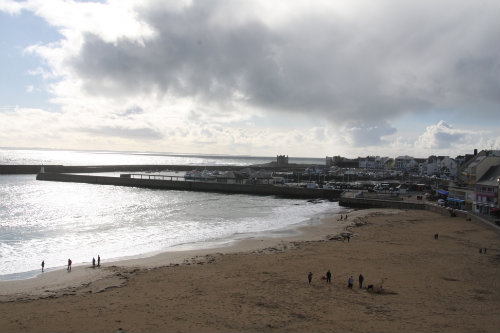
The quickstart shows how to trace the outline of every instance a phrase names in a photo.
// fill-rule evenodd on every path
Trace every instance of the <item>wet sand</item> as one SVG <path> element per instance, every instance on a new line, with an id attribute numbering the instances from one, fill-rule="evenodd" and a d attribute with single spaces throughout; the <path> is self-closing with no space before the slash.
<path id="1" fill-rule="evenodd" d="M 101 268 L 77 267 L 72 273 L 62 272 L 47 273 L 36 279 L 0 283 L 0 331 L 90 331 L 95 332 L 106 331 L 255 332 L 259 331 L 330 332 L 362 331 L 375 332 L 498 332 L 500 328 L 500 247 L 498 232 L 481 224 L 426 211 L 364 210 L 351 213 L 347 224 L 336 217 L 327 218 L 322 224 L 305 228 L 302 234 L 284 239 L 254 239 L 239 243 L 234 247 L 185 253 L 163 254 L 146 259 L 106 264 Z M 349 242 L 337 236 L 345 228 L 351 235 Z M 322 279 L 328 269 L 333 273 L 331 285 Z M 361 272 L 365 277 L 363 289 L 358 287 L 358 276 Z M 349 275 L 354 277 L 354 289 L 346 288 Z M 310 270 L 313 274 L 312 284 L 308 284 L 307 275 Z M 488 248 L 487 254 L 479 253 L 479 248 Z M 365 289 L 368 284 L 374 284 L 374 291 Z M 376 293 L 381 284 L 385 291 Z"/>

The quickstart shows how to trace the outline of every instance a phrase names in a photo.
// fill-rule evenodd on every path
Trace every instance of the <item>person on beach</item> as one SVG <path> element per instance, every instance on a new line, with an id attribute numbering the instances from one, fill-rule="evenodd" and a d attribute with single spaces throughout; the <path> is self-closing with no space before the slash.
<path id="1" fill-rule="evenodd" d="M 98 259 L 97 266 L 100 267 L 100 255 L 98 255 Z"/>
<path id="2" fill-rule="evenodd" d="M 95 257 L 93 257 L 92 262 L 93 268 L 95 268 L 96 262 Z"/>
<path id="3" fill-rule="evenodd" d="M 350 276 L 350 278 L 348 280 L 348 288 L 352 289 L 353 287 L 353 281 L 354 281 L 352 276 Z"/>
<path id="4" fill-rule="evenodd" d="M 331 273 L 329 269 L 326 274 L 326 281 L 327 283 L 331 283 Z"/>
<path id="5" fill-rule="evenodd" d="M 359 283 L 359 287 L 361 290 L 362 286 L 364 280 L 364 277 L 361 273 L 358 278 Z"/>
<path id="6" fill-rule="evenodd" d="M 311 272 L 309 272 L 308 277 L 308 283 L 311 284 L 313 273 Z"/>
<path id="7" fill-rule="evenodd" d="M 434 240 L 435 238 L 437 241 L 438 237 L 438 233 L 437 232 L 434 236 Z"/>
<path id="8" fill-rule="evenodd" d="M 44 268 L 45 264 L 44 259 L 41 264 L 42 272 L 44 272 Z"/>
<path id="9" fill-rule="evenodd" d="M 68 265 L 67 270 L 70 271 L 71 271 L 72 260 L 70 259 L 68 259 Z"/>
<path id="10" fill-rule="evenodd" d="M 347 235 L 347 240 L 349 244 L 350 241 L 350 235 Z M 347 219 L 347 218 L 346 217 L 346 219 Z"/>

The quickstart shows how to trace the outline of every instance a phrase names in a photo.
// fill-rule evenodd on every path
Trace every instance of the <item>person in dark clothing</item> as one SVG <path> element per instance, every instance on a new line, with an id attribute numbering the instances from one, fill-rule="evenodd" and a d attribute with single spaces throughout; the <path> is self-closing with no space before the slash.
<path id="1" fill-rule="evenodd" d="M 363 285 L 364 278 L 362 274 L 360 274 L 358 278 L 359 284 L 359 288 L 361 289 L 362 287 L 362 283 Z"/>
<path id="2" fill-rule="evenodd" d="M 354 281 L 352 276 L 350 276 L 350 278 L 348 280 L 348 288 L 352 289 L 353 287 L 353 281 Z"/>
<path id="3" fill-rule="evenodd" d="M 44 272 L 44 268 L 45 264 L 44 259 L 41 264 L 42 270 L 42 272 Z"/>
<path id="4" fill-rule="evenodd" d="M 308 277 L 308 283 L 311 284 L 313 273 L 311 272 L 309 272 Z"/>
<path id="5" fill-rule="evenodd" d="M 329 269 L 326 274 L 326 281 L 327 283 L 331 283 L 331 273 Z"/>

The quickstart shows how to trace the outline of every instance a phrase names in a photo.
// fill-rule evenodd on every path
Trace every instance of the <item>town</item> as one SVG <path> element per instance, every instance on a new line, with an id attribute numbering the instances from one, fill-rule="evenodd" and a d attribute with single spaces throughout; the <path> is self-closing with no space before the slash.
<path id="1" fill-rule="evenodd" d="M 472 212 L 491 219 L 499 219 L 500 150 L 483 150 L 479 152 L 476 148 L 472 154 L 467 154 L 453 158 L 446 156 L 430 156 L 426 158 L 416 158 L 408 156 L 402 156 L 394 158 L 375 156 L 360 157 L 351 159 L 339 156 L 325 157 L 325 165 L 301 165 L 290 163 L 287 155 L 277 155 L 275 162 L 243 168 L 216 169 L 207 167 L 203 170 L 192 170 L 177 178 L 189 181 L 197 181 L 233 184 L 271 184 L 276 186 L 299 187 L 338 190 L 348 190 L 358 196 L 386 198 L 407 197 L 414 194 L 418 199 L 436 201 L 439 205 Z"/>
<path id="2" fill-rule="evenodd" d="M 428 191 L 429 196 L 438 200 L 442 204 L 453 208 L 467 210 L 481 215 L 499 217 L 500 157 L 500 150 L 484 150 L 479 152 L 476 148 L 472 154 L 468 154 L 454 158 L 447 156 L 430 156 L 426 158 L 415 158 L 408 156 L 402 156 L 395 158 L 372 156 L 349 159 L 338 156 L 326 158 L 326 163 L 325 167 L 318 166 L 306 169 L 305 174 L 310 175 L 312 179 L 323 180 L 323 186 L 344 186 L 350 188 L 357 188 L 369 191 L 378 191 L 398 193 L 400 195 L 413 191 Z M 331 184 L 331 178 L 340 184 Z M 282 155 L 278 160 L 286 162 Z"/>

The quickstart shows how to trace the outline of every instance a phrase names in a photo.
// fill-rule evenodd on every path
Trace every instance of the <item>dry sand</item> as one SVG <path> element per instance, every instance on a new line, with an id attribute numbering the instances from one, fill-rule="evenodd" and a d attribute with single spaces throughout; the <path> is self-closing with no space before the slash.
<path id="1" fill-rule="evenodd" d="M 32 280 L 0 283 L 0 331 L 75 331 L 110 332 L 114 331 L 247 332 L 273 331 L 280 332 L 361 332 L 498 332 L 500 328 L 500 260 L 499 235 L 497 231 L 485 225 L 426 211 L 364 210 L 349 214 L 349 225 L 340 224 L 336 217 L 325 220 L 323 224 L 306 228 L 301 235 L 285 239 L 250 240 L 237 245 L 240 252 L 233 253 L 235 248 L 201 252 L 166 254 L 145 260 L 122 262 L 95 269 L 80 266 L 71 273 L 54 272 Z M 365 278 L 364 285 L 374 284 L 375 290 L 383 284 L 385 290 L 381 294 L 358 288 L 357 277 L 361 272 Z M 353 234 L 349 242 L 338 240 L 339 227 Z M 329 268 L 332 273 L 332 284 L 321 279 Z M 352 275 L 355 281 L 354 289 L 347 289 L 347 280 Z M 308 271 L 314 272 L 312 284 L 307 283 Z M 487 248 L 489 252 L 480 254 L 478 248 Z"/>

